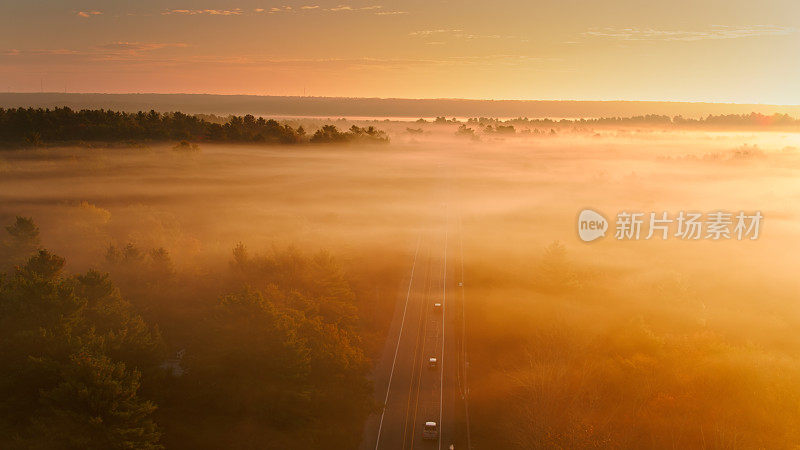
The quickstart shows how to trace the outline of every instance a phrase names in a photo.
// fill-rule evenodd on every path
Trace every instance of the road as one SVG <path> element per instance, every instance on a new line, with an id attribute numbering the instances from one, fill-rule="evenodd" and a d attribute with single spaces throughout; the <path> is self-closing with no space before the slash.
<path id="1" fill-rule="evenodd" d="M 466 448 L 465 401 L 463 395 L 464 346 L 460 337 L 463 326 L 463 295 L 459 294 L 458 280 L 463 274 L 458 260 L 460 253 L 456 228 L 445 218 L 441 223 L 422 233 L 416 243 L 407 276 L 399 290 L 397 303 L 385 346 L 374 372 L 375 400 L 382 408 L 367 420 L 360 449 L 366 450 L 391 449 L 449 449 L 452 444 L 457 449 Z M 423 440 L 422 428 L 427 420 L 440 423 L 440 438 L 436 440 Z M 427 361 L 432 357 L 438 358 L 438 367 L 430 368 Z M 442 308 L 435 308 L 434 303 L 442 303 Z"/>

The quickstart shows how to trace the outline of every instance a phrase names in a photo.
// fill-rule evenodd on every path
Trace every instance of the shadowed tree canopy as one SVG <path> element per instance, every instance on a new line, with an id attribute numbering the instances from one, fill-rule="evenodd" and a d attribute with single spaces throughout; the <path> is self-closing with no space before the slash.
<path id="1" fill-rule="evenodd" d="M 224 142 L 270 144 L 293 144 L 308 142 L 305 131 L 302 126 L 294 128 L 288 124 L 282 124 L 272 119 L 257 118 L 252 115 L 239 116 L 233 115 L 221 123 L 206 118 L 179 112 L 161 113 L 155 111 L 130 113 L 107 110 L 73 110 L 67 107 L 51 109 L 33 108 L 0 109 L 0 143 L 8 145 L 39 145 L 48 143 L 142 141 L 188 141 L 203 142 Z M 328 125 L 316 133 L 310 142 L 389 141 L 385 133 L 372 127 L 362 128 L 354 126 L 346 133 L 340 133 L 334 126 Z"/>
<path id="2" fill-rule="evenodd" d="M 38 249 L 40 245 L 39 229 L 35 224 L 31 218 L 25 217 L 17 216 L 15 222 L 11 225 L 4 227 L 8 234 L 5 239 L 0 239 L 0 269 L 6 270 L 15 264 L 22 263 Z"/>
<path id="3" fill-rule="evenodd" d="M 130 243 L 108 246 L 104 266 L 111 274 L 92 269 L 75 275 L 65 271 L 66 259 L 40 248 L 0 276 L 0 414 L 0 448 L 126 449 L 131 448 L 309 448 L 342 449 L 357 447 L 364 419 L 373 408 L 372 387 L 367 377 L 370 365 L 364 349 L 358 299 L 341 266 L 328 253 L 304 254 L 293 248 L 252 255 L 243 244 L 234 247 L 232 261 L 221 266 L 218 276 L 184 284 L 186 274 L 175 269 L 166 248 L 145 249 Z M 8 243 L 21 242 L 38 247 L 38 229 L 32 219 L 20 218 L 6 229 Z"/>
<path id="4" fill-rule="evenodd" d="M 73 448 L 77 449 L 158 448 L 159 433 L 151 416 L 155 408 L 154 404 L 138 395 L 142 373 L 154 370 L 161 356 L 159 332 L 147 326 L 121 297 L 106 275 L 91 271 L 84 275 L 63 276 L 64 259 L 45 250 L 41 250 L 7 278 L 0 278 L 0 395 L 4 399 L 0 407 L 0 448 Z"/>

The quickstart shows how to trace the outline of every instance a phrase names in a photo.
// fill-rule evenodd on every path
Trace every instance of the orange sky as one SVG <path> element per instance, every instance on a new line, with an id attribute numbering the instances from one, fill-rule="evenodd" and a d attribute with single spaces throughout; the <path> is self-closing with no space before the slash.
<path id="1" fill-rule="evenodd" d="M 0 91 L 18 91 L 217 93 L 370 97 L 440 98 L 637 100 L 710 101 L 750 103 L 800 104 L 800 6 L 796 0 L 643 2 L 639 0 L 534 2 L 530 1 L 457 1 L 358 2 L 217 0 L 199 1 L 39 1 L 6 1 L 0 4 Z"/>

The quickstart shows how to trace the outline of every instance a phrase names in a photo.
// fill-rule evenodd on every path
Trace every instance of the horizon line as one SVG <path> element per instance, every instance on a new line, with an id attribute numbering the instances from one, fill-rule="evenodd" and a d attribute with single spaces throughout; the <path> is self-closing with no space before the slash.
<path id="1" fill-rule="evenodd" d="M 587 103 L 591 102 L 598 103 L 659 103 L 692 104 L 728 105 L 755 106 L 800 107 L 800 104 L 756 103 L 747 103 L 731 101 L 672 100 L 639 100 L 611 99 L 596 100 L 574 99 L 501 99 L 450 97 L 381 97 L 373 96 L 365 97 L 343 96 L 289 95 L 263 94 L 236 94 L 175 92 L 170 93 L 158 92 L 69 92 L 49 91 L 45 92 L 31 91 L 0 91 L 0 95 L 6 94 L 19 95 L 148 95 L 179 96 L 204 96 L 237 97 L 291 98 L 330 99 L 390 100 L 427 101 L 460 101 L 483 102 L 582 102 Z"/>

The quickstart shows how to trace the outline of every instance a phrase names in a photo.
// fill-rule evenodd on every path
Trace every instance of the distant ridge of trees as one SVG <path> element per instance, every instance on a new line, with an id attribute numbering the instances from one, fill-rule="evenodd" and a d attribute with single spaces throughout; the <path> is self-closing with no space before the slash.
<path id="1" fill-rule="evenodd" d="M 257 118 L 252 115 L 230 116 L 223 122 L 178 112 L 160 113 L 155 111 L 131 113 L 99 109 L 85 109 L 77 111 L 67 107 L 53 109 L 31 108 L 0 109 L 0 142 L 6 144 L 21 144 L 38 145 L 46 143 L 62 143 L 88 141 L 103 142 L 130 141 L 155 141 L 178 140 L 201 142 L 252 143 L 263 144 L 338 143 L 365 141 L 388 142 L 388 136 L 382 131 L 370 127 L 365 129 L 354 126 L 349 130 L 342 132 L 332 125 L 325 126 L 308 139 L 302 125 L 295 128 L 271 119 Z"/>
<path id="2" fill-rule="evenodd" d="M 610 117 L 587 119 L 567 119 L 555 120 L 546 118 L 542 119 L 530 119 L 525 117 L 503 120 L 485 117 L 467 119 L 467 124 L 478 124 L 484 126 L 495 124 L 532 125 L 552 126 L 563 125 L 571 126 L 582 125 L 656 125 L 684 127 L 702 126 L 711 127 L 800 127 L 800 119 L 796 119 L 787 114 L 777 114 L 767 115 L 754 112 L 748 114 L 733 114 L 711 115 L 699 119 L 687 118 L 679 115 L 673 116 L 652 114 L 627 117 Z M 432 123 L 449 123 L 442 116 Z"/>

